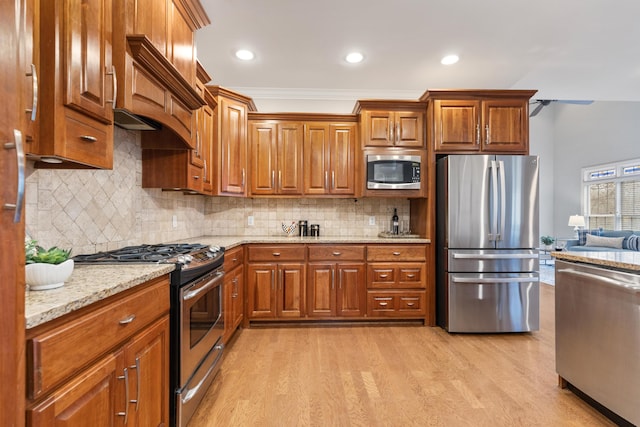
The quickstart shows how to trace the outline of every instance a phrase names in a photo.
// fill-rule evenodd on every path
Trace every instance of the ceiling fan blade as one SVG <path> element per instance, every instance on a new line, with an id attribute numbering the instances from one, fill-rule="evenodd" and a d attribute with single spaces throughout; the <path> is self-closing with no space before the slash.
<path id="1" fill-rule="evenodd" d="M 531 111 L 530 116 L 531 117 L 533 117 L 537 115 L 542 109 L 546 104 L 541 101 L 539 101 L 537 106 Z"/>

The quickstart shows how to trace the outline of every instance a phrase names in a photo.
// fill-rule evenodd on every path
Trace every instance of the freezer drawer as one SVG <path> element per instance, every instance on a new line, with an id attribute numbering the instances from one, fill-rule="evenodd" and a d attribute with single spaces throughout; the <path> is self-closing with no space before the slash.
<path id="1" fill-rule="evenodd" d="M 450 332 L 493 333 L 500 332 L 522 332 L 535 331 L 539 329 L 539 278 L 537 273 L 527 273 L 523 274 L 509 273 L 492 274 L 482 273 L 448 273 L 448 320 L 446 328 Z"/>
<path id="2" fill-rule="evenodd" d="M 472 272 L 476 273 L 491 272 L 531 272 L 539 270 L 539 258 L 538 251 L 533 249 L 525 250 L 504 250 L 446 249 L 448 265 L 444 268 L 450 272 Z"/>

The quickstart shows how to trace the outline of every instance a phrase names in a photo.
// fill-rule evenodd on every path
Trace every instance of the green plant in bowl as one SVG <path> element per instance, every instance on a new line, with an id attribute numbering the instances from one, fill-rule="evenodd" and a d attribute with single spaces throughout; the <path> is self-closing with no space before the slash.
<path id="1" fill-rule="evenodd" d="M 71 253 L 71 249 L 65 250 L 55 246 L 48 249 L 39 246 L 35 240 L 29 240 L 25 242 L 25 263 L 28 264 L 42 263 L 55 265 L 60 264 L 69 259 Z"/>
<path id="2" fill-rule="evenodd" d="M 540 239 L 541 243 L 545 245 L 545 246 L 549 246 L 553 244 L 555 240 L 553 237 L 549 236 L 541 236 Z"/>

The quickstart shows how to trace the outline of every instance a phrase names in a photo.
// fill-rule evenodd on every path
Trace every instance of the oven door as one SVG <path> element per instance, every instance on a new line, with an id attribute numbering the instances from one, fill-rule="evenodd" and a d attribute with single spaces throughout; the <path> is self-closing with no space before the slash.
<path id="1" fill-rule="evenodd" d="M 180 377 L 178 383 L 180 387 L 184 386 L 204 359 L 211 351 L 222 336 L 224 331 L 223 310 L 223 271 L 215 271 L 182 287 L 179 294 L 180 300 Z"/>

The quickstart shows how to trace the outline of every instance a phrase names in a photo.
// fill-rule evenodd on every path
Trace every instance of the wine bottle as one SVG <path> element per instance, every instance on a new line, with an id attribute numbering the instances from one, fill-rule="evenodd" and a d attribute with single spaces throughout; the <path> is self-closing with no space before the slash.
<path id="1" fill-rule="evenodd" d="M 392 234 L 397 235 L 399 234 L 399 219 L 397 213 L 397 208 L 394 208 L 394 213 L 392 217 Z"/>

